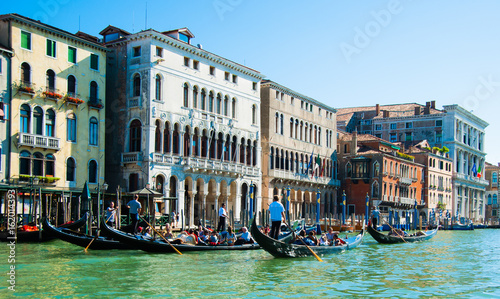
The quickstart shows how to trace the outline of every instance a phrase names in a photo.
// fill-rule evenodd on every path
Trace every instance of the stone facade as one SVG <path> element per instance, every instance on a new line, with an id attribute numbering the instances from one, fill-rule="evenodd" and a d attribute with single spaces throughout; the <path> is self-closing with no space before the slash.
<path id="1" fill-rule="evenodd" d="M 494 165 L 486 162 L 485 166 L 484 177 L 489 183 L 489 184 L 486 188 L 485 198 L 486 197 L 485 219 L 486 223 L 492 225 L 500 225 L 499 218 L 500 220 L 500 211 L 498 202 L 499 192 L 499 180 L 498 176 L 500 173 L 500 165 Z"/>
<path id="2" fill-rule="evenodd" d="M 261 84 L 261 92 L 262 162 L 263 181 L 262 186 L 262 199 L 264 208 L 273 201 L 273 195 L 282 196 L 285 205 L 288 192 L 290 201 L 289 209 L 291 219 L 316 214 L 318 195 L 321 206 L 320 214 L 334 213 L 337 202 L 337 189 L 340 185 L 337 175 L 336 142 L 336 110 L 321 103 L 270 80 L 263 80 Z"/>

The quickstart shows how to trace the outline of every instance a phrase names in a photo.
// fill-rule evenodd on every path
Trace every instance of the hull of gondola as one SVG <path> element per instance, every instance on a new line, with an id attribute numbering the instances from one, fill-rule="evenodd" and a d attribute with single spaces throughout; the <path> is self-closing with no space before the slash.
<path id="1" fill-rule="evenodd" d="M 17 243 L 30 243 L 43 242 L 51 240 L 55 238 L 53 235 L 45 233 L 43 229 L 42 230 L 28 231 L 18 230 L 16 233 L 15 239 Z M 85 213 L 80 219 L 70 223 L 63 224 L 59 226 L 60 228 L 77 229 L 83 226 L 86 222 L 88 218 L 88 213 Z M 14 235 L 13 237 L 8 230 L 0 232 L 0 241 L 5 242 L 14 240 Z"/>
<path id="2" fill-rule="evenodd" d="M 272 238 L 260 232 L 255 222 L 253 222 L 251 228 L 251 233 L 256 242 L 265 250 L 273 256 L 286 258 L 293 257 L 301 257 L 312 256 L 314 255 L 311 250 L 319 256 L 343 252 L 343 251 L 352 249 L 361 244 L 364 234 L 364 230 L 359 234 L 354 237 L 348 238 L 347 244 L 339 246 L 309 246 L 310 251 L 307 246 L 290 244 Z"/>
<path id="3" fill-rule="evenodd" d="M 220 251 L 249 250 L 261 249 L 258 244 L 249 244 L 229 246 L 221 245 L 209 246 L 211 245 L 200 245 L 178 244 L 170 244 L 162 240 L 156 240 L 144 238 L 142 235 L 134 235 L 117 230 L 110 227 L 103 222 L 101 222 L 101 227 L 103 234 L 128 245 L 133 248 L 142 250 L 147 252 L 162 253 L 176 253 L 176 249 L 182 253 L 190 251 Z"/>
<path id="4" fill-rule="evenodd" d="M 433 230 L 426 232 L 421 236 L 414 236 L 412 237 L 408 236 L 404 237 L 388 235 L 377 231 L 370 226 L 368 226 L 367 230 L 370 235 L 378 242 L 384 244 L 407 243 L 424 241 L 428 240 L 432 238 L 436 235 L 438 230 L 437 228 Z"/>

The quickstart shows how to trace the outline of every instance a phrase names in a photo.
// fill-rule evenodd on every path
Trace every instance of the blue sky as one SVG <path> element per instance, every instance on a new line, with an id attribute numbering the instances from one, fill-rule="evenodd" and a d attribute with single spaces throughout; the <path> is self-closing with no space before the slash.
<path id="1" fill-rule="evenodd" d="M 195 34 L 194 44 L 201 44 L 207 50 L 257 70 L 270 79 L 335 108 L 416 102 L 422 104 L 434 99 L 438 108 L 448 104 L 459 104 L 491 124 L 486 131 L 486 143 L 487 161 L 494 164 L 500 162 L 500 140 L 497 133 L 500 129 L 499 109 L 500 83 L 500 1 L 468 1 L 458 0 L 429 1 L 394 0 L 380 1 L 260 1 L 238 0 L 182 1 L 120 1 L 40 0 L 36 1 L 9 1 L 1 4 L 0 13 L 18 13 L 74 33 L 80 30 L 95 36 L 108 25 L 113 25 L 131 32 L 137 32 L 146 28 L 153 28 L 159 31 L 187 27 Z"/>

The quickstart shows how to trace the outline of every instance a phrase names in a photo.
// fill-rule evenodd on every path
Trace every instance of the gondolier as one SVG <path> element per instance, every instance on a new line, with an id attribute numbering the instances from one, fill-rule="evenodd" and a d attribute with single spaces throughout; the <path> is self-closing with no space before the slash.
<path id="1" fill-rule="evenodd" d="M 127 204 L 132 222 L 133 234 L 137 233 L 137 227 L 139 215 L 141 211 L 142 206 L 138 200 L 139 198 L 138 194 L 134 194 L 134 199 L 128 202 Z"/>
<path id="2" fill-rule="evenodd" d="M 222 203 L 222 205 L 220 209 L 219 210 L 219 221 L 217 229 L 217 231 L 221 232 L 222 231 L 225 229 L 225 222 L 227 217 L 227 212 L 225 208 L 225 203 Z"/>
<path id="3" fill-rule="evenodd" d="M 284 207 L 279 201 L 279 197 L 275 194 L 273 203 L 270 204 L 269 207 L 270 216 L 272 224 L 270 235 L 270 237 L 276 239 L 277 241 L 280 233 L 281 221 L 282 219 L 286 219 L 284 211 L 285 211 Z"/>

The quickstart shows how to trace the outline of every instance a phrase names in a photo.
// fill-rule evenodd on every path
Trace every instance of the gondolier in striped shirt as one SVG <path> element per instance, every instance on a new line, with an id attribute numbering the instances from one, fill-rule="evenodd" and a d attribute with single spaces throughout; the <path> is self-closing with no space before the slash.
<path id="1" fill-rule="evenodd" d="M 281 223 L 282 219 L 286 219 L 284 211 L 285 211 L 284 207 L 279 201 L 279 197 L 275 194 L 273 203 L 270 204 L 269 207 L 270 216 L 272 224 L 270 235 L 271 238 L 278 239 L 280 232 Z"/>

